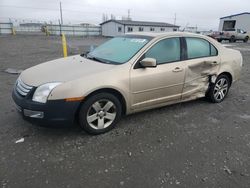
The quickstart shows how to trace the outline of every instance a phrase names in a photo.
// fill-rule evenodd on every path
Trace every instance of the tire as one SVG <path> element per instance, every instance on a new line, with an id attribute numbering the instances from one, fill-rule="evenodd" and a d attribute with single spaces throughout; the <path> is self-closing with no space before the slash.
<path id="1" fill-rule="evenodd" d="M 248 42 L 249 38 L 248 36 L 244 38 L 246 39 L 242 40 L 246 43 Z"/>
<path id="2" fill-rule="evenodd" d="M 231 42 L 235 42 L 236 40 L 235 41 L 235 36 L 231 36 L 230 40 L 228 41 Z"/>
<path id="3" fill-rule="evenodd" d="M 211 102 L 215 103 L 219 103 L 223 101 L 227 95 L 231 84 L 228 76 L 224 74 L 222 74 L 216 79 L 215 83 L 211 83 L 209 87 L 209 89 L 206 96 Z"/>
<path id="4" fill-rule="evenodd" d="M 217 39 L 218 42 L 222 42 L 222 39 Z"/>
<path id="5" fill-rule="evenodd" d="M 107 93 L 100 93 L 95 95 L 94 95 L 87 99 L 82 105 L 79 112 L 79 123 L 82 128 L 87 132 L 91 134 L 95 134 L 95 135 L 104 133 L 110 130 L 115 127 L 115 126 L 120 119 L 121 117 L 122 107 L 120 102 L 114 95 Z"/>

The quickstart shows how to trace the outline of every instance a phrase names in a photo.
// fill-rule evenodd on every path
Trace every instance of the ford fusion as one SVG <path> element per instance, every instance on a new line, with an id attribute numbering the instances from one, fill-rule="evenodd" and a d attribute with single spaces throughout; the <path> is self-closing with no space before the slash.
<path id="1" fill-rule="evenodd" d="M 61 123 L 66 124 L 72 123 L 76 120 L 83 129 L 89 133 L 94 134 L 98 134 L 106 132 L 112 129 L 123 115 L 129 114 L 166 105 L 187 101 L 203 97 L 207 97 L 211 102 L 216 103 L 222 102 L 227 95 L 231 85 L 239 78 L 242 65 L 242 56 L 239 51 L 226 48 L 213 39 L 205 36 L 195 34 L 178 32 L 160 33 L 141 33 L 133 33 L 113 38 L 101 45 L 88 54 L 72 56 L 43 63 L 23 71 L 17 80 L 13 90 L 12 96 L 18 110 L 25 119 L 34 121 L 45 124 Z"/>

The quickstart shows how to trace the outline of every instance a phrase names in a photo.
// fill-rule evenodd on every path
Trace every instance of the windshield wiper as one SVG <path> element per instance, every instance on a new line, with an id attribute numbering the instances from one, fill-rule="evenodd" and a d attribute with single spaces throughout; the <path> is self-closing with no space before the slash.
<path id="1" fill-rule="evenodd" d="M 110 62 L 97 58 L 93 56 L 91 56 L 87 54 L 86 57 L 88 59 L 89 59 L 103 63 L 108 64 L 110 64 Z"/>

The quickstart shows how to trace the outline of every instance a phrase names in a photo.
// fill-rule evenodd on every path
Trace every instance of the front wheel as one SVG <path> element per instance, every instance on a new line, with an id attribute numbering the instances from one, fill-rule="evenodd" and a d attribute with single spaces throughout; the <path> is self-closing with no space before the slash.
<path id="1" fill-rule="evenodd" d="M 230 86 L 230 81 L 227 75 L 222 74 L 216 79 L 215 83 L 211 84 L 209 90 L 207 94 L 207 98 L 211 100 L 210 101 L 214 103 L 218 103 L 222 102 L 228 93 Z"/>
<path id="2" fill-rule="evenodd" d="M 121 116 L 121 104 L 119 100 L 114 95 L 107 93 L 100 93 L 95 95 L 94 95 L 87 99 L 83 104 L 79 112 L 79 123 L 82 128 L 87 132 L 91 134 L 99 134 L 104 133 L 112 129 L 116 124 L 119 120 Z"/>

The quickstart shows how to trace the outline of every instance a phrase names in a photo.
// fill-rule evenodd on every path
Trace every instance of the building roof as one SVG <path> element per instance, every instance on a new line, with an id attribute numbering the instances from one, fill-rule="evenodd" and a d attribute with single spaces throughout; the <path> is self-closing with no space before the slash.
<path id="1" fill-rule="evenodd" d="M 180 26 L 175 25 L 167 23 L 161 22 L 153 22 L 143 21 L 139 21 L 123 20 L 108 20 L 100 24 L 101 25 L 105 24 L 109 22 L 114 22 L 124 25 L 139 26 L 151 26 L 156 27 L 154 26 L 161 27 L 175 27 L 179 28 Z"/>
<path id="2" fill-rule="evenodd" d="M 237 14 L 236 14 L 223 17 L 219 18 L 222 19 L 238 16 L 248 14 L 250 15 L 250 12 L 245 12 Z"/>

